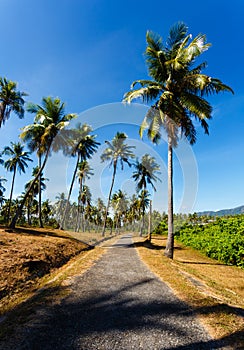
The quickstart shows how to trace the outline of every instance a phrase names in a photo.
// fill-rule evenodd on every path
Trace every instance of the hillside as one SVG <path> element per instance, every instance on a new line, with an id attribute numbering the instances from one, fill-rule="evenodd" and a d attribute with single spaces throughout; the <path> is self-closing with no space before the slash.
<path id="1" fill-rule="evenodd" d="M 244 212 L 244 205 L 238 207 L 230 209 L 224 209 L 217 211 L 208 211 L 198 212 L 197 214 L 200 216 L 219 216 L 236 215 L 243 214 Z"/>
<path id="2" fill-rule="evenodd" d="M 5 309 L 7 304 L 20 293 L 24 290 L 29 289 L 35 289 L 40 278 L 65 264 L 73 257 L 90 248 L 87 244 L 75 240 L 63 231 L 39 229 L 32 230 L 23 228 L 14 230 L 14 232 L 6 232 L 4 228 L 0 228 L 0 316 Z"/>

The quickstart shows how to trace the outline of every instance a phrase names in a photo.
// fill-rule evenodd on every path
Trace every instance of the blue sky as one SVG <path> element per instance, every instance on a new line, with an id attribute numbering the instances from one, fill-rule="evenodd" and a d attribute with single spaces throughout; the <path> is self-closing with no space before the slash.
<path id="1" fill-rule="evenodd" d="M 234 207 L 244 204 L 244 190 L 243 181 L 244 165 L 243 158 L 244 140 L 243 99 L 244 95 L 243 74 L 244 51 L 243 46 L 243 32 L 244 4 L 242 0 L 225 1 L 221 0 L 207 0 L 202 3 L 194 1 L 176 1 L 166 2 L 159 0 L 153 2 L 120 0 L 115 1 L 103 0 L 44 0 L 40 1 L 26 0 L 0 0 L 1 19 L 0 26 L 1 38 L 0 75 L 18 82 L 19 89 L 29 94 L 27 101 L 40 103 L 42 96 L 59 96 L 66 104 L 66 111 L 80 113 L 79 121 L 91 123 L 103 146 L 105 138 L 112 138 L 119 127 L 125 129 L 132 144 L 137 143 L 138 155 L 148 152 L 155 155 L 162 166 L 162 181 L 155 196 L 154 207 L 160 210 L 166 210 L 166 165 L 167 147 L 165 141 L 157 148 L 144 139 L 144 143 L 138 139 L 136 127 L 144 115 L 145 107 L 136 107 L 125 114 L 119 104 L 133 80 L 147 78 L 147 72 L 143 55 L 146 46 L 145 35 L 147 30 L 153 30 L 166 38 L 170 26 L 177 21 L 184 21 L 192 34 L 205 33 L 212 46 L 202 57 L 209 63 L 206 73 L 220 79 L 234 89 L 236 95 L 226 94 L 212 97 L 211 102 L 214 108 L 213 118 L 210 124 L 210 136 L 204 135 L 201 129 L 197 127 L 198 135 L 197 143 L 192 148 L 185 150 L 186 145 L 180 145 L 175 156 L 175 211 L 215 210 Z M 20 127 L 32 122 L 34 116 L 26 115 L 24 120 L 19 120 L 13 115 L 0 130 L 0 148 L 12 141 L 17 141 Z M 111 171 L 103 166 L 99 180 L 99 188 L 105 197 Z M 123 184 L 128 193 L 133 185 L 129 179 L 131 173 L 128 169 L 118 177 L 115 189 Z M 49 167 L 49 194 L 54 197 L 54 189 L 61 193 L 62 188 L 54 188 L 57 181 L 57 171 L 53 174 Z M 29 174 L 17 179 L 15 194 L 20 193 Z M 98 186 L 98 178 L 91 180 L 91 186 Z M 69 169 L 63 179 L 69 183 Z M 98 157 L 93 167 L 100 168 Z M 50 163 L 55 164 L 55 159 L 62 156 L 57 154 Z M 108 109 L 107 118 L 101 111 Z M 6 176 L 3 167 L 0 174 Z M 94 197 L 100 191 L 94 189 Z M 58 176 L 61 184 L 61 171 Z"/>

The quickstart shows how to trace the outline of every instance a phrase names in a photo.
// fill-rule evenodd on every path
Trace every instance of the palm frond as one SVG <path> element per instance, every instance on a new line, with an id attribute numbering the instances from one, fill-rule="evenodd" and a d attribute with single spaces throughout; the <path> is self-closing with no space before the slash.
<path id="1" fill-rule="evenodd" d="M 156 99 L 158 96 L 161 90 L 161 87 L 158 85 L 152 85 L 154 86 L 143 87 L 139 89 L 127 92 L 124 97 L 124 101 L 128 103 L 131 103 L 132 100 L 138 99 L 142 99 L 142 101 L 147 103 Z"/>
<path id="2" fill-rule="evenodd" d="M 170 29 L 169 34 L 169 36 L 166 43 L 166 47 L 169 49 L 173 48 L 173 47 L 181 42 L 185 37 L 187 33 L 188 29 L 188 28 L 185 23 L 181 22 L 177 22 L 177 23 L 173 25 Z"/>

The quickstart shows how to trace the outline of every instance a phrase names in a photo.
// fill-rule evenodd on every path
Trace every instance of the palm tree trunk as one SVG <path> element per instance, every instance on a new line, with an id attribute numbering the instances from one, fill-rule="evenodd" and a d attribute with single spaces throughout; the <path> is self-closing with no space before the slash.
<path id="1" fill-rule="evenodd" d="M 2 123 L 4 123 L 5 116 L 6 104 L 7 103 L 1 102 L 0 105 L 0 129 L 2 125 Z"/>
<path id="2" fill-rule="evenodd" d="M 79 162 L 80 160 L 79 155 L 78 155 L 76 164 L 72 179 L 70 186 L 69 192 L 65 208 L 61 223 L 60 226 L 61 231 L 64 227 L 66 217 L 69 205 L 69 203 L 75 180 L 78 167 Z"/>
<path id="3" fill-rule="evenodd" d="M 168 136 L 168 236 L 166 246 L 164 253 L 165 256 L 169 258 L 173 259 L 174 249 L 174 235 L 173 214 L 173 157 L 172 140 L 170 136 Z"/>
<path id="4" fill-rule="evenodd" d="M 31 222 L 30 211 L 30 203 L 28 200 L 27 209 L 27 221 L 29 226 L 31 226 Z"/>
<path id="5" fill-rule="evenodd" d="M 38 208 L 39 224 L 40 228 L 43 228 L 42 215 L 42 203 L 41 199 L 42 201 L 41 186 L 41 182 L 42 174 L 41 172 L 39 176 L 38 189 Z M 39 170 L 41 167 L 41 155 L 38 156 Z"/>
<path id="6" fill-rule="evenodd" d="M 16 172 L 16 167 L 15 165 L 14 169 L 12 181 L 10 196 L 9 200 L 9 204 L 7 216 L 7 223 L 9 223 L 10 215 L 11 206 L 13 193 L 14 184 L 15 180 Z"/>
<path id="7" fill-rule="evenodd" d="M 77 213 L 76 228 L 76 232 L 79 232 L 80 228 L 80 223 L 82 212 L 82 203 L 81 198 L 83 186 L 83 180 L 81 176 L 80 181 L 79 191 L 78 198 L 78 204 Z M 82 221 L 82 226 L 83 224 L 83 223 Z M 83 220 L 83 218 L 81 219 Z"/>
<path id="8" fill-rule="evenodd" d="M 113 165 L 113 173 L 111 185 L 109 193 L 107 205 L 105 215 L 103 227 L 102 234 L 103 237 L 105 235 L 106 225 L 107 218 L 108 214 L 108 211 L 109 209 L 111 196 L 114 184 L 116 172 L 117 166 L 117 161 L 115 161 Z"/>
<path id="9" fill-rule="evenodd" d="M 26 192 L 24 197 L 16 212 L 16 213 L 11 222 L 9 226 L 11 228 L 15 228 L 16 223 L 18 219 L 21 214 L 26 201 L 29 195 L 33 188 L 35 183 L 38 179 L 41 173 L 42 173 L 47 161 L 50 151 L 52 142 L 51 141 L 48 147 L 44 161 L 36 176 L 32 181 L 29 187 Z"/>
<path id="10" fill-rule="evenodd" d="M 152 200 L 150 200 L 149 214 L 148 219 L 148 241 L 151 242 L 151 234 L 152 220 L 151 221 L 152 217 Z"/>

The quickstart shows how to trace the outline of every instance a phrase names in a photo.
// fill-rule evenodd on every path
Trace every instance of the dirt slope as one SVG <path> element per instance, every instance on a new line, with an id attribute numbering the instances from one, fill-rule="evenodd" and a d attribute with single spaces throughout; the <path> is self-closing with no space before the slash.
<path id="1" fill-rule="evenodd" d="M 74 239 L 69 237 L 66 233 L 57 231 L 38 230 L 18 229 L 13 232 L 7 232 L 3 229 L 0 229 L 0 316 L 4 310 L 6 303 L 15 295 L 25 289 L 30 287 L 34 288 L 40 278 L 49 273 L 54 269 L 60 267 L 73 257 L 85 250 L 89 249 L 89 246 Z"/>

